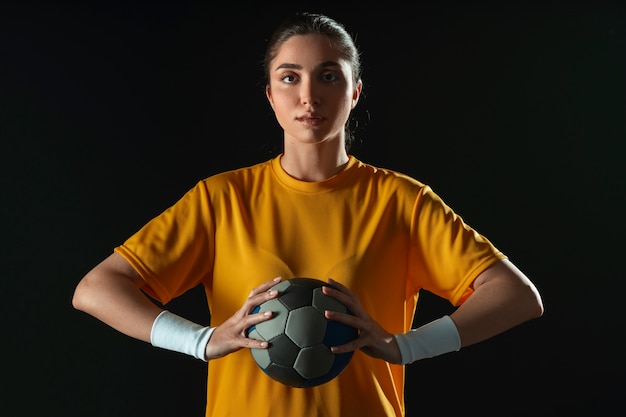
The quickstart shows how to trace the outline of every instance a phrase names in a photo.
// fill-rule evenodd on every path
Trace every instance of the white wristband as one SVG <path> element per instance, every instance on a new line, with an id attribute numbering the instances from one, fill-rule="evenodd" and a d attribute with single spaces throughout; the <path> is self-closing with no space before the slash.
<path id="1" fill-rule="evenodd" d="M 215 328 L 205 327 L 165 310 L 164 309 L 157 317 L 153 323 L 150 339 L 153 346 L 186 354 L 193 356 L 206 362 L 205 351 L 209 340 Z"/>
<path id="2" fill-rule="evenodd" d="M 403 365 L 422 359 L 432 357 L 459 350 L 461 347 L 461 343 L 457 328 L 452 319 L 446 315 L 416 329 L 413 329 L 407 333 L 394 335 L 400 350 Z"/>

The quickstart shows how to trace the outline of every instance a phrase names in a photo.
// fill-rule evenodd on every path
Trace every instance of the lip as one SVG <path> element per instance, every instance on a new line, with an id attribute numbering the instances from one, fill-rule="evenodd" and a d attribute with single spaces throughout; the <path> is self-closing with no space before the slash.
<path id="1" fill-rule="evenodd" d="M 316 114 L 307 114 L 299 116 L 296 117 L 296 121 L 307 126 L 316 126 L 320 124 L 324 121 L 324 118 Z"/>

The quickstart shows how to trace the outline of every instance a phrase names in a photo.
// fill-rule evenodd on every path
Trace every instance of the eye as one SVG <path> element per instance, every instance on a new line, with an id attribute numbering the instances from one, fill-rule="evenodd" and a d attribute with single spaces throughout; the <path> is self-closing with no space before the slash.
<path id="1" fill-rule="evenodd" d="M 335 73 L 331 72 L 327 72 L 322 74 L 322 80 L 328 82 L 334 82 L 338 80 L 339 78 L 339 76 Z"/>
<path id="2" fill-rule="evenodd" d="M 294 83 L 296 80 L 296 76 L 292 74 L 286 74 L 281 77 L 280 80 L 285 83 L 288 84 Z"/>

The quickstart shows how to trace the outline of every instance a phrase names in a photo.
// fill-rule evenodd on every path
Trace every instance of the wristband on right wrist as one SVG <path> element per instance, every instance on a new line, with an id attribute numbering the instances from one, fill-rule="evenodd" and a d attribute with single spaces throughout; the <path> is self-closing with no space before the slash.
<path id="1" fill-rule="evenodd" d="M 165 310 L 164 309 L 157 317 L 153 323 L 150 337 L 151 343 L 153 346 L 190 355 L 202 360 L 206 362 L 206 347 L 211 336 L 215 328 L 205 327 Z"/>
<path id="2" fill-rule="evenodd" d="M 460 337 L 456 326 L 451 318 L 446 315 L 416 329 L 413 329 L 407 333 L 394 335 L 401 353 L 402 361 L 403 365 L 422 359 L 432 357 L 459 350 L 461 347 Z"/>

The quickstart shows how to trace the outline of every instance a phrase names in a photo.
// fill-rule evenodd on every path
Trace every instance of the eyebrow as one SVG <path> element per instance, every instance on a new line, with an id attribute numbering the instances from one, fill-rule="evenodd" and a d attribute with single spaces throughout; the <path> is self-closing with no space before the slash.
<path id="1" fill-rule="evenodd" d="M 299 70 L 303 69 L 302 65 L 290 63 L 283 63 L 276 68 L 276 70 L 285 69 L 290 69 Z M 317 68 L 338 67 L 341 65 L 338 62 L 330 60 L 331 61 L 325 61 L 321 63 L 317 66 Z"/>

